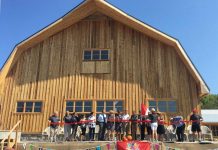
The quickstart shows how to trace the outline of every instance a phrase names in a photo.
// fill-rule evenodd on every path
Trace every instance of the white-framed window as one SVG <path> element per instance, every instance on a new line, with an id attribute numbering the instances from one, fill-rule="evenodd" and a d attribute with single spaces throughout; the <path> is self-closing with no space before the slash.
<path id="1" fill-rule="evenodd" d="M 110 55 L 109 50 L 104 49 L 100 50 L 102 49 L 93 49 L 91 50 L 84 50 L 83 53 L 83 60 L 86 61 L 108 61 L 110 57 L 108 56 Z"/>
<path id="2" fill-rule="evenodd" d="M 43 105 L 42 101 L 17 101 L 17 105 L 16 110 L 17 113 L 38 113 L 42 112 L 42 105 Z"/>
<path id="3" fill-rule="evenodd" d="M 148 104 L 150 111 L 152 108 L 156 108 L 154 109 L 157 110 L 161 112 L 163 112 L 176 113 L 178 110 L 177 105 L 177 101 L 173 99 L 164 99 L 158 98 L 160 99 L 150 99 L 148 100 Z"/>
<path id="4" fill-rule="evenodd" d="M 91 100 L 67 100 L 66 103 L 66 111 L 81 113 L 88 113 L 92 111 L 93 111 L 93 101 Z"/>

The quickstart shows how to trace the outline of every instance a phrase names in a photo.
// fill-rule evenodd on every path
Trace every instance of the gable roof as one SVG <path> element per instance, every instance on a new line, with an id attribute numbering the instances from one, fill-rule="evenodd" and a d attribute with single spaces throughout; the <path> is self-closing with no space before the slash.
<path id="1" fill-rule="evenodd" d="M 86 0 L 79 4 L 79 5 L 62 17 L 46 27 L 28 38 L 16 45 L 14 49 L 2 68 L 0 74 L 0 85 L 2 80 L 3 81 L 10 69 L 16 61 L 21 53 L 25 50 L 49 37 L 50 36 L 66 28 L 88 16 L 92 14 L 97 11 L 110 17 L 126 25 L 147 35 L 155 39 L 174 47 L 179 56 L 191 74 L 199 85 L 200 97 L 209 93 L 209 89 L 207 85 L 196 68 L 191 61 L 187 54 L 178 40 L 152 27 L 146 24 L 127 14 L 107 2 L 103 0 Z"/>

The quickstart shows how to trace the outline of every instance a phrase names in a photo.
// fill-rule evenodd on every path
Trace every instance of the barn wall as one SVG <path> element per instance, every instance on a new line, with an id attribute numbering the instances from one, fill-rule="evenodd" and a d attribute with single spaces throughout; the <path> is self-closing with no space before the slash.
<path id="1" fill-rule="evenodd" d="M 199 105 L 199 100 L 195 81 L 190 74 L 185 66 L 180 59 L 173 47 L 168 46 L 126 26 L 107 17 L 90 17 L 79 22 L 25 51 L 20 57 L 8 75 L 5 81 L 3 93 L 4 93 L 2 103 L 4 111 L 2 112 L 3 120 L 2 129 L 10 128 L 20 119 L 23 121 L 22 126 L 22 132 L 41 132 L 48 124 L 48 118 L 54 110 L 58 110 L 63 117 L 64 112 L 64 100 L 69 98 L 80 99 L 125 99 L 125 106 L 130 113 L 134 110 L 139 110 L 140 102 L 146 102 L 146 98 L 175 98 L 178 102 L 178 113 L 182 113 L 184 117 L 187 117 L 193 108 Z M 81 74 L 83 50 L 87 48 L 106 48 L 111 50 L 111 74 Z M 36 100 L 43 100 L 43 112 L 38 114 L 27 113 L 23 114 L 15 113 L 17 100 Z"/>

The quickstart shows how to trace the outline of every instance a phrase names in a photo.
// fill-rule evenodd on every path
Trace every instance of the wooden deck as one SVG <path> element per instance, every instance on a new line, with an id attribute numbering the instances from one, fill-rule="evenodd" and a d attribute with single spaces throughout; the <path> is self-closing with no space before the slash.
<path id="1" fill-rule="evenodd" d="M 23 146 L 24 145 L 26 145 L 26 149 L 28 150 L 30 149 L 30 145 L 33 144 L 34 146 L 32 150 L 38 150 L 40 146 L 41 147 L 44 148 L 48 148 L 51 150 L 81 150 L 92 149 L 96 149 L 96 146 L 101 146 L 101 150 L 108 150 L 107 148 L 107 144 L 110 144 L 110 150 L 114 150 L 115 148 L 115 143 L 110 141 L 102 141 L 104 142 L 96 141 L 92 142 L 86 141 L 82 142 L 63 142 L 59 143 L 41 142 L 32 142 L 22 143 L 22 142 L 18 144 L 18 150 L 25 150 Z M 185 142 L 181 143 L 164 143 L 162 144 L 166 147 L 174 148 L 178 148 L 184 150 L 202 150 L 213 149 L 217 149 L 218 147 L 218 142 L 211 142 L 211 144 L 199 144 L 198 142 L 192 143 L 194 142 Z M 163 148 L 163 149 L 164 150 L 166 148 Z"/>

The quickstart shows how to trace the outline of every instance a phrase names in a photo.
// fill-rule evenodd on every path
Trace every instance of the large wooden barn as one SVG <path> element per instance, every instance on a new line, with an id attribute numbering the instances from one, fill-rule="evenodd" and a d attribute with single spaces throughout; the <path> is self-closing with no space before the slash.
<path id="1" fill-rule="evenodd" d="M 61 18 L 15 46 L 15 48 L 2 68 L 0 74 L 0 109 L 2 125 L 1 129 L 11 129 L 18 120 L 22 120 L 22 132 L 35 133 L 40 132 L 48 126 L 48 118 L 55 110 L 59 111 L 61 119 L 67 110 L 80 113 L 89 113 L 91 110 L 98 114 L 104 107 L 107 111 L 128 109 L 130 115 L 133 110 L 140 111 L 140 103 L 144 103 L 151 107 L 158 108 L 160 112 L 165 112 L 167 117 L 180 113 L 187 119 L 193 108 L 200 109 L 199 101 L 201 96 L 209 93 L 209 89 L 190 59 L 185 52 L 179 41 L 148 25 L 132 17 L 103 0 L 86 0 Z"/>

